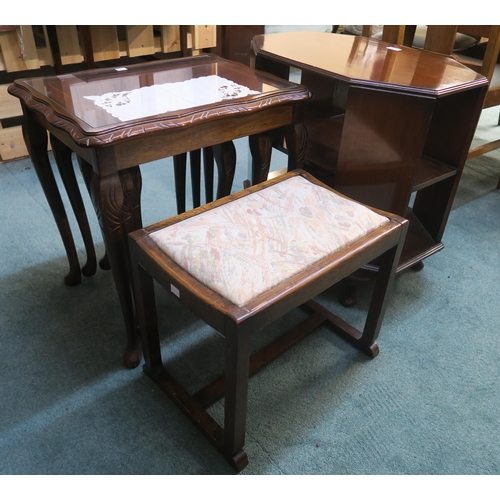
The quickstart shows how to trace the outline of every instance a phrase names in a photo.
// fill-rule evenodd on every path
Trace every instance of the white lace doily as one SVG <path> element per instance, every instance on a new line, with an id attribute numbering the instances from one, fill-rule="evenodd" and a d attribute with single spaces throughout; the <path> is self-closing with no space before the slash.
<path id="1" fill-rule="evenodd" d="M 123 122 L 127 121 L 213 103 L 260 93 L 227 79 L 214 75 L 190 79 L 182 82 L 167 83 L 138 88 L 130 91 L 112 92 L 97 96 L 83 96 L 87 99 L 93 100 L 95 105 L 105 110 L 113 116 Z"/>

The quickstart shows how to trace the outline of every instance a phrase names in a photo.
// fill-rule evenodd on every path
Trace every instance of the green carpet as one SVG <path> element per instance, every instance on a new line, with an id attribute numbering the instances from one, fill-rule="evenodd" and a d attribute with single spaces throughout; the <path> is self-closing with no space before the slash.
<path id="1" fill-rule="evenodd" d="M 445 249 L 427 259 L 423 271 L 399 274 L 379 338 L 380 356 L 370 361 L 323 327 L 251 379 L 246 450 L 250 463 L 241 475 L 492 475 L 500 474 L 500 441 L 498 437 L 500 406 L 500 265 L 500 191 L 495 188 L 500 175 L 500 151 L 468 161 L 443 240 Z M 0 380 L 0 475 L 235 475 L 232 469 L 163 393 L 139 369 L 127 370 L 121 365 L 126 336 L 111 274 L 101 270 L 74 288 L 62 284 L 68 267 L 61 241 L 29 159 L 0 164 L 0 336 L 3 356 Z M 220 369 L 223 339 L 188 313 L 179 309 L 166 293 L 158 293 L 161 307 L 162 337 L 166 363 L 193 389 Z M 143 166 L 144 225 L 175 214 L 171 159 Z M 498 135 L 498 106 L 482 116 L 480 137 Z M 248 164 L 245 141 L 238 141 L 239 160 L 234 189 L 241 189 Z M 256 345 L 275 335 L 300 314 L 296 311 L 255 337 Z M 345 312 L 356 322 L 366 310 L 369 285 L 361 288 L 358 306 Z M 102 240 L 87 194 L 84 192 L 99 256 L 103 254 Z M 336 287 L 323 294 L 320 300 L 338 309 Z M 276 153 L 272 168 L 284 167 L 284 158 Z M 210 409 L 217 419 L 223 414 L 221 402 Z M 83 244 L 78 236 L 76 242 L 84 262 Z"/>

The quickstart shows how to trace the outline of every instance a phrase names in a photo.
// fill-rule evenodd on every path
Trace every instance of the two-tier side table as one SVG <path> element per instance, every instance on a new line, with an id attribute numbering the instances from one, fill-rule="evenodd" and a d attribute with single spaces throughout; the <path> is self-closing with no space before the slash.
<path id="1" fill-rule="evenodd" d="M 442 238 L 488 87 L 488 80 L 452 58 L 429 52 L 387 43 L 377 39 L 338 34 L 302 31 L 254 36 L 252 43 L 252 66 L 287 79 L 292 75 L 300 74 L 301 82 L 309 88 L 314 97 L 305 105 L 304 118 L 308 138 L 304 168 L 343 194 L 363 203 L 407 218 L 410 224 L 397 272 L 410 267 L 421 269 L 422 260 L 443 248 Z M 282 143 L 278 137 L 274 145 L 282 150 Z M 368 272 L 378 270 L 375 264 Z"/>

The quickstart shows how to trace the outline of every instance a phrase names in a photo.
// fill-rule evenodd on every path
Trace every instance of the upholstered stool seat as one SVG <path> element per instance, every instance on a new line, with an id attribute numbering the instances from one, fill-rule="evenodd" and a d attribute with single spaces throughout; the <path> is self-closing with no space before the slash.
<path id="1" fill-rule="evenodd" d="M 130 234 L 131 254 L 146 372 L 192 419 L 236 470 L 240 470 L 249 462 L 244 451 L 248 377 L 303 338 L 323 322 L 328 322 L 334 330 L 372 358 L 378 354 L 377 339 L 407 227 L 407 221 L 397 216 L 369 208 L 342 196 L 304 172 L 298 170 Z M 174 294 L 179 301 L 225 337 L 225 375 L 191 396 L 168 374 L 161 359 L 153 280 Z M 380 268 L 363 332 L 357 330 L 312 300 L 318 294 L 375 259 Z M 306 307 L 312 314 L 310 318 L 257 353 L 250 354 L 250 335 L 298 306 Z M 204 408 L 224 396 L 225 415 L 223 427 L 213 420 Z"/>

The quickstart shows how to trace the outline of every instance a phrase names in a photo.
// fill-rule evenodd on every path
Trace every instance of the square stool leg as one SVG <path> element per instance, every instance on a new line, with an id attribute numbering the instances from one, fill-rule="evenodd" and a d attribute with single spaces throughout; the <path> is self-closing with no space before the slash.
<path id="1" fill-rule="evenodd" d="M 197 397 L 189 394 L 165 369 L 162 361 L 154 286 L 154 280 L 142 266 L 134 266 L 134 280 L 137 296 L 137 311 L 140 327 L 145 364 L 143 368 L 146 374 L 156 382 L 164 392 L 171 397 L 177 406 L 187 414 L 193 422 L 237 471 L 242 470 L 248 463 L 248 457 L 242 449 L 245 441 L 250 349 L 250 331 L 246 328 L 240 328 L 228 320 L 225 341 L 225 375 L 222 386 L 214 400 L 221 398 L 221 389 L 225 398 L 224 407 L 224 427 L 222 428 L 204 409 L 213 402 L 214 396 L 208 401 L 201 391 Z"/>
<path id="2" fill-rule="evenodd" d="M 225 355 L 224 418 L 224 452 L 227 457 L 233 457 L 234 463 L 238 469 L 248 463 L 246 453 L 242 451 L 244 447 L 246 428 L 247 401 L 249 377 L 250 343 L 250 332 L 247 327 L 238 328 L 233 324 L 227 329 L 225 340 Z"/>

